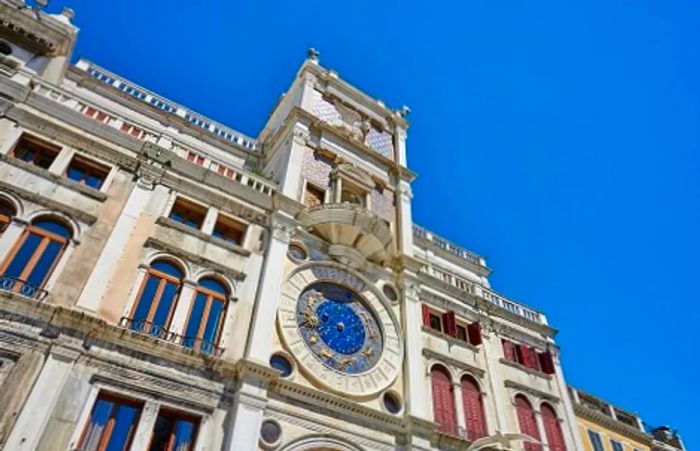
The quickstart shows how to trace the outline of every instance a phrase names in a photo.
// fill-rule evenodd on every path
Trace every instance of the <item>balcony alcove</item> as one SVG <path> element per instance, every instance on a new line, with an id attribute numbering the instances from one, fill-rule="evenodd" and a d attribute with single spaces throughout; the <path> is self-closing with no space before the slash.
<path id="1" fill-rule="evenodd" d="M 392 234 L 388 224 L 363 206 L 347 202 L 325 204 L 308 208 L 299 213 L 297 218 L 304 227 L 321 238 L 330 243 L 329 254 L 337 260 L 356 268 L 362 266 L 366 260 L 382 265 L 391 255 L 392 243 Z"/>

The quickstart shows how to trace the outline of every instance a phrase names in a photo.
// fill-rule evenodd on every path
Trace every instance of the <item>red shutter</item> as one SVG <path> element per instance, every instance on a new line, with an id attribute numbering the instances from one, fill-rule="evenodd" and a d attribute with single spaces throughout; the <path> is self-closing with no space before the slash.
<path id="1" fill-rule="evenodd" d="M 559 421 L 553 408 L 547 404 L 543 404 L 541 407 L 542 418 L 545 432 L 550 451 L 566 451 L 566 447 L 564 441 Z"/>
<path id="2" fill-rule="evenodd" d="M 464 408 L 467 434 L 467 438 L 472 441 L 486 436 L 486 428 L 483 405 L 483 398 L 478 386 L 474 380 L 469 377 L 464 377 L 461 382 L 462 398 Z"/>
<path id="3" fill-rule="evenodd" d="M 538 441 L 540 441 L 540 437 L 533 409 L 529 402 L 521 394 L 515 397 L 516 405 L 516 409 L 520 431 L 524 434 L 528 435 Z M 541 451 L 542 447 L 541 444 L 530 442 L 525 442 L 524 447 L 526 451 Z"/>
<path id="4" fill-rule="evenodd" d="M 472 323 L 467 326 L 468 336 L 469 341 L 471 345 L 477 346 L 482 344 L 482 340 L 480 324 L 477 320 L 477 322 Z"/>
<path id="5" fill-rule="evenodd" d="M 452 383 L 449 374 L 445 369 L 435 365 L 431 371 L 431 380 L 433 400 L 433 406 L 435 422 L 438 424 L 440 431 L 448 434 L 455 434 L 456 430 L 456 415 Z"/>
<path id="6" fill-rule="evenodd" d="M 514 346 L 514 344 L 508 340 L 503 339 L 502 342 L 504 354 L 505 359 L 508 360 L 512 361 L 516 361 L 515 351 Z"/>
<path id="7" fill-rule="evenodd" d="M 451 336 L 456 337 L 457 333 L 456 314 L 452 311 L 448 311 L 447 313 L 443 314 L 442 318 L 444 331 L 446 334 Z"/>
<path id="8" fill-rule="evenodd" d="M 423 324 L 424 326 L 429 328 L 430 326 L 430 310 L 428 306 L 426 304 L 422 304 L 422 308 Z"/>
<path id="9" fill-rule="evenodd" d="M 542 371 L 547 374 L 555 374 L 556 371 L 554 366 L 553 357 L 550 351 L 546 351 L 539 354 L 539 359 Z"/>
<path id="10" fill-rule="evenodd" d="M 531 346 L 528 350 L 529 357 L 529 367 L 538 370 L 540 369 L 539 364 L 537 352 L 535 348 Z"/>

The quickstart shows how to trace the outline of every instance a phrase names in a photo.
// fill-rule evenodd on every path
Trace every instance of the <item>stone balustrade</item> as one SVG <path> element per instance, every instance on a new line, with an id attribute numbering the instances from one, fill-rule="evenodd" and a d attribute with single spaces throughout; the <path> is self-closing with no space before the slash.
<path id="1" fill-rule="evenodd" d="M 201 155 L 201 160 L 193 161 L 196 164 L 239 182 L 266 195 L 273 196 L 279 189 L 274 183 L 270 182 L 243 169 L 229 165 L 210 157 L 198 153 L 179 144 L 174 144 L 171 139 L 161 140 L 165 134 L 131 122 L 115 113 L 107 111 L 100 107 L 76 96 L 62 89 L 35 79 L 33 86 L 34 92 L 55 101 L 63 106 L 76 111 L 94 120 L 116 129 L 138 140 L 154 143 L 172 152 L 179 157 L 192 161 L 189 155 Z"/>
<path id="2" fill-rule="evenodd" d="M 468 262 L 479 266 L 486 267 L 485 260 L 480 256 L 443 238 L 424 228 L 415 224 L 413 226 L 413 231 L 414 237 L 433 243 L 436 246 Z"/>
<path id="3" fill-rule="evenodd" d="M 478 283 L 460 277 L 436 267 L 427 265 L 423 267 L 423 272 L 432 276 L 441 281 L 467 293 L 480 297 L 505 310 L 539 324 L 546 324 L 546 320 L 542 314 L 521 304 L 509 299 Z"/>
<path id="4" fill-rule="evenodd" d="M 213 134 L 250 150 L 257 151 L 259 147 L 256 140 L 232 129 L 194 112 L 182 106 L 130 82 L 82 58 L 76 65 L 78 69 L 82 70 L 95 79 L 122 91 L 141 101 L 149 104 L 165 112 L 178 116 L 199 127 Z"/>

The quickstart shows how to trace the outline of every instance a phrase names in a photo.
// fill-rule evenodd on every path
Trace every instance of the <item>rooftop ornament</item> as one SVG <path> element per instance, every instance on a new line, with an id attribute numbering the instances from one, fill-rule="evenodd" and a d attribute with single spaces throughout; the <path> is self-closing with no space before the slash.
<path id="1" fill-rule="evenodd" d="M 312 47 L 307 50 L 307 57 L 308 59 L 313 61 L 318 62 L 320 54 L 321 53 L 314 48 Z"/>

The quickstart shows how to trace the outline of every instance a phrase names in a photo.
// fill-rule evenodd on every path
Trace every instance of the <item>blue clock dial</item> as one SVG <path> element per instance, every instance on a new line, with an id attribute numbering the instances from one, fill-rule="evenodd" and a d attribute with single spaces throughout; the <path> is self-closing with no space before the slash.
<path id="1" fill-rule="evenodd" d="M 375 316 L 358 294 L 347 288 L 330 282 L 318 282 L 304 290 L 297 305 L 297 322 L 302 337 L 310 349 L 325 365 L 342 372 L 354 374 L 365 372 L 374 366 L 379 359 L 382 349 L 382 338 L 380 326 Z"/>

